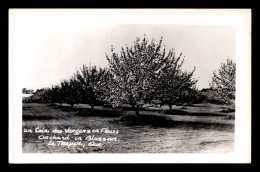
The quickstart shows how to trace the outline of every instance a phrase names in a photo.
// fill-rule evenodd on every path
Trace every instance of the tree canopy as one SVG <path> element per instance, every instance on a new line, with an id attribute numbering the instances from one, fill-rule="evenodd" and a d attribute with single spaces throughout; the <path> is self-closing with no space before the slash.
<path id="1" fill-rule="evenodd" d="M 138 109 L 147 103 L 150 103 L 156 99 L 161 99 L 167 105 L 167 99 L 173 98 L 166 95 L 171 91 L 174 90 L 175 99 L 171 100 L 175 102 L 178 100 L 177 91 L 180 96 L 188 90 L 184 88 L 191 88 L 196 82 L 191 80 L 194 71 L 190 73 L 182 72 L 180 70 L 183 60 L 180 61 L 181 53 L 179 57 L 175 57 L 175 53 L 172 48 L 167 54 L 165 47 L 162 49 L 162 37 L 157 45 L 153 39 L 150 43 L 145 37 L 143 39 L 137 38 L 133 46 L 124 48 L 122 48 L 120 54 L 114 52 L 113 45 L 111 49 L 112 54 L 110 58 L 107 54 L 107 61 L 108 59 L 111 74 L 110 95 L 112 97 L 111 102 L 115 107 L 123 103 L 128 103 L 136 107 L 138 115 Z M 182 89 L 186 91 L 181 91 Z"/>
<path id="2" fill-rule="evenodd" d="M 235 88 L 236 80 L 236 63 L 231 60 L 232 59 L 226 59 L 228 60 L 224 63 L 221 63 L 221 65 L 218 71 L 213 71 L 213 75 L 212 80 L 209 86 L 215 90 L 215 96 L 223 103 L 229 105 L 233 108 L 235 107 L 235 94 L 236 86 Z"/>

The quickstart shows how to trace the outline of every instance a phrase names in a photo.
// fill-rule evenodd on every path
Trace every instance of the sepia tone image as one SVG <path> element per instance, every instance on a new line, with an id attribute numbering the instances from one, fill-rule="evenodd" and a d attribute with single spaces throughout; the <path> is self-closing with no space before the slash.
<path id="1" fill-rule="evenodd" d="M 34 12 L 30 14 L 19 12 L 12 14 L 18 19 L 24 17 L 26 20 L 15 35 L 19 41 L 15 43 L 19 48 L 23 66 L 22 109 L 22 153 L 29 153 L 233 153 L 234 149 L 236 112 L 235 108 L 236 96 L 236 31 L 234 26 L 222 25 L 192 25 L 170 24 L 97 24 L 89 23 L 85 17 L 76 18 L 57 15 L 47 15 L 43 12 Z"/>

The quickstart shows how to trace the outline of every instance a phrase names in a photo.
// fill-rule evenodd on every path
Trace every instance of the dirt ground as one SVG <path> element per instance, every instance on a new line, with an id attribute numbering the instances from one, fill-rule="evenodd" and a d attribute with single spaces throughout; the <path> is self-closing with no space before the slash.
<path id="1" fill-rule="evenodd" d="M 235 120 L 229 120 L 227 116 L 220 111 L 227 108 L 225 106 L 208 104 L 202 104 L 184 107 L 173 107 L 177 110 L 183 110 L 189 113 L 185 115 L 181 114 L 167 114 L 150 110 L 153 108 L 147 108 L 147 111 L 141 111 L 140 114 L 159 115 L 168 117 L 175 121 L 180 121 L 184 125 L 165 127 L 156 127 L 151 125 L 139 126 L 127 126 L 121 123 L 115 122 L 120 116 L 101 116 L 97 115 L 83 116 L 77 115 L 77 108 L 89 108 L 85 105 L 76 106 L 74 111 L 70 111 L 45 104 L 25 103 L 23 106 L 23 152 L 26 153 L 222 153 L 233 152 L 234 144 L 234 126 Z M 71 133 L 69 134 L 64 132 L 67 128 L 74 129 L 81 129 L 91 133 L 82 133 L 78 135 Z M 51 133 L 55 129 L 63 131 L 62 133 Z M 69 143 L 80 143 L 82 144 L 68 146 Z M 46 139 L 46 136 L 55 136 L 54 137 Z M 102 106 L 95 109 L 104 109 Z M 80 137 L 83 140 L 74 140 Z M 100 132 L 107 128 L 106 132 Z M 43 132 L 49 130 L 48 134 Z M 28 132 L 31 128 L 32 133 Z M 122 113 L 132 113 L 126 112 L 122 111 Z M 38 130 L 43 129 L 43 131 Z"/>

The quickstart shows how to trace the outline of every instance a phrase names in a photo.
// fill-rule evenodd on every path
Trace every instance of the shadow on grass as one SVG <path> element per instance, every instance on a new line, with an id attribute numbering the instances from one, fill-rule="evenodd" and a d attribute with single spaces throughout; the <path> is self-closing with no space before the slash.
<path id="1" fill-rule="evenodd" d="M 55 119 L 55 117 L 49 116 L 35 116 L 23 115 L 22 118 L 22 120 L 26 120 L 24 121 L 29 120 L 50 120 Z"/>
<path id="2" fill-rule="evenodd" d="M 189 112 L 182 110 L 167 110 L 163 111 L 163 114 L 174 115 L 180 115 L 195 116 L 216 116 L 223 117 L 230 116 L 230 115 L 226 113 L 232 112 L 234 111 L 224 112 L 227 114 L 221 114 L 221 112 L 224 113 L 223 111 L 220 111 L 220 113 L 204 112 Z"/>
<path id="3" fill-rule="evenodd" d="M 57 111 L 57 109 L 62 111 L 63 112 L 68 112 L 75 111 L 74 108 L 72 110 L 70 106 L 61 106 L 53 104 L 49 105 L 46 106 L 50 107 L 50 109 L 56 109 Z"/>
<path id="4" fill-rule="evenodd" d="M 74 112 L 75 115 L 83 117 L 91 116 L 102 117 L 117 117 L 122 116 L 126 114 L 129 114 L 129 112 L 135 110 L 131 107 L 120 107 L 116 108 L 104 107 L 100 109 L 95 109 L 91 110 L 90 108 L 82 107 L 75 107 L 71 109 L 71 107 L 69 106 L 60 106 L 56 104 L 48 104 L 50 105 L 46 105 L 52 109 L 58 109 L 64 112 Z M 184 110 L 180 110 L 175 109 L 171 110 L 167 110 L 149 109 L 142 108 L 140 111 L 149 112 L 157 112 L 162 114 L 173 115 L 195 116 L 205 116 L 203 117 L 212 116 L 223 117 L 223 119 L 231 120 L 235 120 L 235 116 L 227 113 L 232 112 L 234 111 L 220 111 L 216 113 L 208 112 L 192 112 L 184 111 L 188 108 L 183 107 Z M 160 121 L 160 119 L 157 120 Z"/>
<path id="5" fill-rule="evenodd" d="M 235 109 L 225 109 L 227 110 L 222 110 L 219 112 L 226 113 L 230 113 L 235 112 Z"/>
<path id="6" fill-rule="evenodd" d="M 118 108 L 112 109 L 108 108 L 96 109 L 91 110 L 90 108 L 80 107 L 75 107 L 71 109 L 71 107 L 69 106 L 61 106 L 53 104 L 54 105 L 46 105 L 52 109 L 61 110 L 63 112 L 74 112 L 74 115 L 84 117 L 90 116 L 105 117 L 115 117 L 120 116 L 124 114 L 124 111 L 122 111 L 122 108 Z"/>
<path id="7" fill-rule="evenodd" d="M 21 108 L 25 109 L 32 109 L 34 107 L 28 107 L 27 108 L 26 106 Z"/>
<path id="8" fill-rule="evenodd" d="M 48 104 L 45 106 L 50 107 L 63 107 L 57 104 L 51 103 L 53 104 Z"/>
<path id="9" fill-rule="evenodd" d="M 183 110 L 179 110 L 173 109 L 175 110 L 164 110 L 163 112 L 164 114 L 177 115 L 185 115 L 190 113 L 188 112 Z"/>
<path id="10" fill-rule="evenodd" d="M 119 120 L 115 120 L 114 122 L 118 122 L 123 124 L 127 126 L 137 126 L 141 125 L 142 126 L 146 125 L 150 125 L 154 127 L 176 128 L 197 129 L 208 129 L 224 131 L 228 131 L 233 132 L 234 130 L 234 124 L 216 123 L 199 122 L 195 121 L 175 121 L 168 117 L 163 116 L 149 115 L 138 115 L 140 116 L 134 115 L 124 115 L 119 118 Z"/>
<path id="11" fill-rule="evenodd" d="M 117 117 L 123 115 L 124 112 L 120 110 L 112 109 L 114 110 L 106 109 L 94 109 L 94 110 L 82 108 L 78 108 L 73 110 L 77 112 L 76 113 L 75 115 L 83 117 L 85 116 L 89 116 L 106 117 Z"/>

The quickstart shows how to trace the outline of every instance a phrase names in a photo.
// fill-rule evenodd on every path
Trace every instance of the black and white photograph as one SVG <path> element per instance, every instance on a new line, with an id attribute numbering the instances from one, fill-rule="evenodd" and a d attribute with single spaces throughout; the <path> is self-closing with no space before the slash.
<path id="1" fill-rule="evenodd" d="M 10 99 L 9 114 L 9 147 L 10 161 L 15 163 L 52 162 L 66 163 L 113 162 L 131 162 L 138 163 L 161 162 L 182 163 L 226 162 L 249 163 L 251 154 L 250 149 L 250 132 L 251 81 L 250 64 L 251 14 L 249 9 L 210 9 L 184 10 L 170 9 L 144 10 L 117 9 L 9 9 L 9 95 Z"/>

